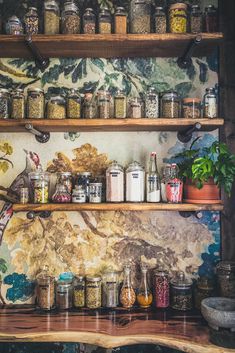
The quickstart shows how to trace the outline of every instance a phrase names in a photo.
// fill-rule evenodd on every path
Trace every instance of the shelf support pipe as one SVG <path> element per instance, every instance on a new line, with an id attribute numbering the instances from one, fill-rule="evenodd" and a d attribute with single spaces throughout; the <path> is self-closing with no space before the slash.
<path id="1" fill-rule="evenodd" d="M 201 128 L 201 124 L 199 123 L 197 123 L 187 129 L 183 131 L 179 131 L 177 134 L 177 137 L 180 142 L 185 143 L 189 142 L 191 140 L 192 136 L 193 133 L 200 130 Z"/>
<path id="2" fill-rule="evenodd" d="M 51 216 L 51 212 L 49 211 L 31 211 L 27 213 L 27 218 L 30 220 L 32 220 L 36 218 L 37 217 L 43 218 L 46 219 L 50 217 Z"/>
<path id="3" fill-rule="evenodd" d="M 41 143 L 45 143 L 49 141 L 50 137 L 50 133 L 48 132 L 43 132 L 38 130 L 33 127 L 33 125 L 28 123 L 29 124 L 25 124 L 25 129 L 29 132 L 33 134 L 38 142 Z"/>
<path id="4" fill-rule="evenodd" d="M 191 58 L 194 50 L 196 46 L 197 46 L 201 43 L 202 39 L 202 37 L 201 35 L 197 35 L 189 44 L 185 52 L 182 57 L 179 57 L 177 61 L 178 66 L 182 69 L 186 69 L 190 67 L 192 64 L 192 60 Z"/>
<path id="5" fill-rule="evenodd" d="M 42 71 L 43 71 L 48 67 L 50 63 L 49 59 L 45 58 L 43 58 L 39 50 L 32 40 L 32 36 L 30 35 L 26 35 L 25 37 L 25 41 L 30 50 L 34 57 L 36 66 Z"/>

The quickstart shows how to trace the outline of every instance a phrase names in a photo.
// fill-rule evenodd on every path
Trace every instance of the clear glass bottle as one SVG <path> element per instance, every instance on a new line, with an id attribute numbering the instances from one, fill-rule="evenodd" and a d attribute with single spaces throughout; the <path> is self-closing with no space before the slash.
<path id="1" fill-rule="evenodd" d="M 215 290 L 213 282 L 214 281 L 206 277 L 200 277 L 197 281 L 196 285 L 195 290 L 194 296 L 195 308 L 199 310 L 201 309 L 201 304 L 202 300 L 206 298 L 215 296 Z"/>
<path id="2" fill-rule="evenodd" d="M 154 271 L 154 288 L 155 306 L 158 308 L 165 308 L 169 307 L 170 299 L 170 286 L 169 273 L 163 269 L 159 269 Z"/>
<path id="3" fill-rule="evenodd" d="M 187 21 L 187 4 L 180 2 L 178 3 L 172 4 L 169 8 L 169 27 L 170 33 L 186 33 L 187 31 L 188 22 Z"/>
<path id="4" fill-rule="evenodd" d="M 70 203 L 71 201 L 71 192 L 70 194 L 66 186 L 62 184 L 58 184 L 57 183 L 55 192 L 52 197 L 52 201 L 55 203 Z"/>
<path id="5" fill-rule="evenodd" d="M 112 23 L 111 14 L 108 8 L 102 8 L 99 14 L 99 33 L 102 34 L 110 34 L 112 31 Z"/>
<path id="6" fill-rule="evenodd" d="M 30 35 L 34 35 L 38 34 L 39 30 L 39 18 L 38 14 L 37 9 L 36 7 L 29 7 L 27 12 L 25 15 L 24 19 L 25 33 Z"/>
<path id="7" fill-rule="evenodd" d="M 10 116 L 10 98 L 9 91 L 7 89 L 1 88 L 0 89 L 0 119 L 8 119 Z"/>
<path id="8" fill-rule="evenodd" d="M 27 92 L 28 93 L 27 100 L 27 118 L 32 119 L 42 119 L 44 118 L 45 100 L 44 96 L 44 92 L 42 89 L 38 88 L 29 88 Z"/>
<path id="9" fill-rule="evenodd" d="M 117 7 L 115 12 L 114 19 L 114 33 L 117 34 L 126 34 L 127 32 L 127 14 L 124 7 Z"/>
<path id="10" fill-rule="evenodd" d="M 143 167 L 138 162 L 134 161 L 134 162 L 130 164 L 126 170 L 126 201 L 129 202 L 142 202 L 144 201 L 145 189 L 145 171 Z"/>
<path id="11" fill-rule="evenodd" d="M 217 265 L 216 270 L 217 278 L 217 282 L 219 294 L 220 296 L 230 298 L 235 298 L 235 261 L 222 261 Z"/>
<path id="12" fill-rule="evenodd" d="M 147 173 L 146 174 L 146 198 L 147 202 L 160 202 L 161 198 L 160 185 L 160 176 L 158 172 L 157 165 L 157 161 L 156 152 L 152 152 L 150 156 L 150 160 L 149 169 Z"/>
<path id="13" fill-rule="evenodd" d="M 122 166 L 115 161 L 113 161 L 106 171 L 106 201 L 109 202 L 124 202 L 124 170 Z"/>
<path id="14" fill-rule="evenodd" d="M 72 173 L 70 172 L 58 172 L 57 175 L 57 184 L 59 184 L 64 185 L 70 194 L 72 193 L 73 184 L 73 180 Z"/>
<path id="15" fill-rule="evenodd" d="M 207 88 L 205 93 L 203 102 L 204 106 L 204 118 L 217 118 L 218 116 L 218 111 L 217 96 L 214 88 Z"/>
<path id="16" fill-rule="evenodd" d="M 84 308 L 85 306 L 85 280 L 84 276 L 79 275 L 75 275 L 73 282 L 73 304 L 75 308 Z"/>
<path id="17" fill-rule="evenodd" d="M 102 298 L 103 306 L 109 308 L 113 308 L 117 307 L 119 302 L 118 297 L 119 290 L 118 273 L 114 271 L 108 271 L 106 272 L 105 272 L 102 278 L 103 284 L 103 293 Z"/>
<path id="18" fill-rule="evenodd" d="M 101 302 L 102 296 L 101 281 L 101 277 L 99 276 L 87 276 L 86 279 L 86 305 L 88 308 L 95 309 L 100 308 L 102 303 Z"/>
<path id="19" fill-rule="evenodd" d="M 166 191 L 166 187 L 168 182 L 171 178 L 171 164 L 166 164 L 162 169 L 161 186 L 161 201 L 163 202 L 167 202 Z"/>
<path id="20" fill-rule="evenodd" d="M 24 32 L 22 23 L 20 19 L 16 16 L 11 16 L 6 22 L 5 28 L 6 34 L 11 35 L 23 35 Z"/>
<path id="21" fill-rule="evenodd" d="M 141 99 L 136 97 L 137 98 L 132 98 L 130 102 L 130 118 L 136 118 L 136 119 L 144 117 L 143 116 L 143 103 Z"/>
<path id="22" fill-rule="evenodd" d="M 143 266 L 141 268 L 141 281 L 137 291 L 137 301 L 140 307 L 143 308 L 147 308 L 151 306 L 153 300 L 153 296 L 151 291 L 150 291 L 147 279 L 147 267 Z"/>
<path id="23" fill-rule="evenodd" d="M 70 119 L 77 119 L 81 118 L 81 97 L 79 93 L 79 90 L 75 89 L 71 89 L 69 94 L 67 98 L 67 118 Z"/>
<path id="24" fill-rule="evenodd" d="M 176 310 L 186 311 L 192 309 L 193 302 L 192 301 L 192 282 L 190 279 L 186 279 L 184 274 L 183 272 L 179 272 L 176 277 L 171 280 L 171 291 L 170 289 L 171 295 L 171 307 Z"/>
<path id="25" fill-rule="evenodd" d="M 16 89 L 13 93 L 11 99 L 11 118 L 14 119 L 24 119 L 25 117 L 25 102 L 24 91 L 21 89 Z"/>
<path id="26" fill-rule="evenodd" d="M 59 4 L 57 0 L 44 0 L 44 34 L 49 35 L 54 35 L 59 34 L 60 30 L 60 9 Z"/>
<path id="27" fill-rule="evenodd" d="M 218 19 L 218 12 L 217 8 L 213 5 L 208 5 L 210 6 L 205 7 L 204 22 L 204 28 L 205 32 L 214 33 L 212 32 L 217 32 L 219 28 Z"/>
<path id="28" fill-rule="evenodd" d="M 114 97 L 114 117 L 120 119 L 126 118 L 127 114 L 127 99 L 125 94 L 124 91 L 120 90 L 118 90 Z"/>
<path id="29" fill-rule="evenodd" d="M 55 95 L 57 96 L 51 96 L 48 102 L 47 103 L 47 118 L 50 119 L 65 119 L 66 117 L 66 101 L 64 97 L 60 95 Z"/>
<path id="30" fill-rule="evenodd" d="M 55 279 L 53 276 L 49 275 L 49 270 L 48 266 L 44 266 L 43 271 L 38 274 L 36 284 L 37 282 L 36 293 L 37 303 L 37 307 L 42 310 L 49 311 L 55 308 Z"/>
<path id="31" fill-rule="evenodd" d="M 96 118 L 97 114 L 97 108 L 95 99 L 93 94 L 89 92 L 85 93 L 83 104 L 83 118 L 86 119 L 92 119 Z"/>
<path id="32" fill-rule="evenodd" d="M 146 95 L 145 104 L 145 117 L 148 118 L 158 118 L 159 116 L 159 98 L 157 93 L 154 87 L 149 87 Z"/>
<path id="33" fill-rule="evenodd" d="M 94 12 L 92 8 L 87 8 L 84 13 L 83 16 L 83 33 L 86 34 L 94 34 L 96 31 L 96 17 Z"/>
<path id="34" fill-rule="evenodd" d="M 68 1 L 69 2 L 65 2 L 61 17 L 61 29 L 63 34 L 79 34 L 81 29 L 81 21 L 78 7 L 76 5 L 74 2 Z"/>
<path id="35" fill-rule="evenodd" d="M 174 163 L 172 164 L 171 165 L 171 174 L 169 179 L 166 185 L 166 192 L 167 202 L 170 203 L 182 203 L 183 189 L 183 183 L 181 179 L 179 179 L 178 174 L 179 174 L 179 170 L 178 166 Z"/>
<path id="36" fill-rule="evenodd" d="M 125 266 L 123 272 L 124 277 L 123 282 L 123 284 L 120 293 L 120 301 L 121 305 L 125 308 L 131 308 L 135 304 L 136 298 L 136 294 L 134 289 L 132 285 L 131 276 L 131 270 L 130 266 Z"/>
<path id="37" fill-rule="evenodd" d="M 161 113 L 162 118 L 179 118 L 180 112 L 180 99 L 176 91 L 168 91 L 164 93 L 163 94 L 161 100 L 161 107 L 162 115 Z"/>
<path id="38" fill-rule="evenodd" d="M 190 17 L 190 32 L 193 33 L 199 33 L 203 31 L 203 27 L 202 29 L 203 24 L 202 11 L 201 13 L 200 6 L 198 5 L 193 5 L 191 6 Z"/>
<path id="39" fill-rule="evenodd" d="M 159 6 L 155 8 L 155 25 L 154 30 L 155 28 L 155 33 L 162 34 L 166 33 L 167 31 L 167 18 L 166 13 L 164 9 L 164 8 Z"/>
<path id="40" fill-rule="evenodd" d="M 89 184 L 89 202 L 92 203 L 101 203 L 102 201 L 102 183 L 98 183 L 94 182 Z"/>
<path id="41" fill-rule="evenodd" d="M 58 280 L 57 282 L 56 289 L 56 305 L 59 310 L 67 310 L 72 308 L 73 304 L 73 285 L 71 281 Z"/>
<path id="42" fill-rule="evenodd" d="M 141 34 L 150 33 L 151 31 L 151 6 L 150 1 L 146 0 L 131 0 L 130 5 L 130 32 L 134 34 Z"/>
<path id="43" fill-rule="evenodd" d="M 101 90 L 99 91 L 98 92 L 98 104 L 99 118 L 103 119 L 107 119 L 110 118 L 110 93 L 107 91 Z"/>
<path id="44" fill-rule="evenodd" d="M 184 98 L 182 101 L 182 108 L 183 118 L 190 119 L 200 119 L 201 117 L 201 100 L 198 98 Z"/>
<path id="45" fill-rule="evenodd" d="M 29 178 L 33 197 L 32 201 L 36 204 L 44 204 L 49 202 L 49 189 L 50 173 L 41 171 L 35 171 L 37 172 L 33 172 L 29 173 Z"/>

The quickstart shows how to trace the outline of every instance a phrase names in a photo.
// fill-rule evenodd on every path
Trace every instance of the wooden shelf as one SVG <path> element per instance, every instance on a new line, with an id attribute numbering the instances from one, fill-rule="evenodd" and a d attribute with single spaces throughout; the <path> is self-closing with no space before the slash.
<path id="1" fill-rule="evenodd" d="M 168 34 L 128 34 L 124 35 L 112 34 L 103 35 L 99 34 L 91 35 L 56 35 L 52 36 L 44 35 L 37 35 L 33 36 L 33 41 L 43 57 L 66 57 L 101 58 L 128 57 L 132 58 L 137 57 L 175 57 L 182 56 L 191 40 L 195 38 L 196 34 Z M 10 58 L 16 57 L 19 58 L 32 58 L 32 55 L 25 42 L 24 36 L 20 36 L 0 35 L 0 41 L 1 57 Z M 202 33 L 202 41 L 195 49 L 192 56 L 204 56 L 208 54 L 220 43 L 223 38 L 223 33 Z"/>
<path id="2" fill-rule="evenodd" d="M 202 125 L 202 131 L 211 131 L 223 126 L 225 120 L 221 119 L 168 119 L 149 119 L 143 118 L 141 119 L 68 119 L 60 120 L 38 119 L 34 120 L 28 119 L 12 120 L 14 119 L 4 120 L 0 120 L 0 132 L 26 132 L 25 125 L 29 123 L 40 130 L 50 132 L 62 132 L 77 131 L 81 132 L 86 131 L 180 131 L 198 122 Z"/>

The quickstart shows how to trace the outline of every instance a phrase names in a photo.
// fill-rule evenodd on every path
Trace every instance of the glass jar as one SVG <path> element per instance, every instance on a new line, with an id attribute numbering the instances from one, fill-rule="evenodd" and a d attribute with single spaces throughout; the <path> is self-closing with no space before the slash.
<path id="1" fill-rule="evenodd" d="M 158 308 L 165 308 L 169 307 L 170 286 L 169 274 L 167 271 L 159 269 L 154 272 L 154 288 L 155 306 Z"/>
<path id="2" fill-rule="evenodd" d="M 107 271 L 109 272 L 105 272 L 102 279 L 103 279 L 103 293 L 102 298 L 103 306 L 109 308 L 114 308 L 118 306 L 118 294 L 119 290 L 118 273 L 114 271 Z"/>
<path id="3" fill-rule="evenodd" d="M 92 203 L 101 203 L 102 201 L 102 183 L 90 183 L 89 186 L 89 202 Z"/>
<path id="4" fill-rule="evenodd" d="M 182 102 L 182 108 L 183 118 L 190 119 L 200 119 L 201 117 L 201 100 L 197 98 L 184 98 Z"/>
<path id="5" fill-rule="evenodd" d="M 83 33 L 86 34 L 94 34 L 96 31 L 96 17 L 92 8 L 87 8 L 84 13 L 83 16 Z"/>
<path id="6" fill-rule="evenodd" d="M 167 20 L 166 13 L 164 9 L 165 8 L 158 6 L 160 7 L 156 7 L 155 12 L 155 25 L 154 30 L 155 28 L 155 33 L 162 34 L 166 33 L 167 29 Z"/>
<path id="7" fill-rule="evenodd" d="M 79 10 L 75 3 L 71 2 L 65 2 L 61 17 L 61 25 L 62 33 L 65 34 L 79 34 L 80 32 L 81 21 L 80 18 Z"/>
<path id="8" fill-rule="evenodd" d="M 137 301 L 140 307 L 143 308 L 147 308 L 151 305 L 153 300 L 153 296 L 149 288 L 147 280 L 147 269 L 146 267 L 142 267 L 141 270 L 141 281 L 139 287 L 137 291 Z"/>
<path id="9" fill-rule="evenodd" d="M 130 118 L 134 118 L 139 119 L 137 118 L 142 118 L 143 108 L 143 104 L 141 99 L 139 98 L 132 98 L 130 102 Z"/>
<path id="10" fill-rule="evenodd" d="M 45 100 L 44 96 L 44 92 L 42 89 L 38 88 L 29 88 L 27 92 L 28 92 L 27 103 L 27 118 L 32 119 L 42 119 L 44 118 Z"/>
<path id="11" fill-rule="evenodd" d="M 190 32 L 193 33 L 199 33 L 203 31 L 202 24 L 203 24 L 202 17 L 202 13 L 200 9 L 199 5 L 193 5 L 191 6 L 190 19 Z"/>
<path id="12" fill-rule="evenodd" d="M 162 94 L 161 102 L 162 118 L 179 118 L 180 112 L 180 99 L 178 96 L 177 92 L 173 91 L 168 91 Z"/>
<path id="13" fill-rule="evenodd" d="M 26 34 L 33 35 L 34 35 L 38 34 L 39 30 L 39 19 L 38 15 L 37 8 L 33 7 L 29 7 L 29 8 L 26 14 L 25 13 L 24 22 L 25 30 Z"/>
<path id="14" fill-rule="evenodd" d="M 225 297 L 231 298 L 235 298 L 235 262 L 233 261 L 222 261 L 217 265 L 216 269 L 217 277 L 217 281 L 219 293 L 220 296 Z"/>
<path id="15" fill-rule="evenodd" d="M 38 204 L 44 204 L 49 202 L 49 186 L 50 174 L 46 172 L 38 171 L 34 172 L 29 173 L 29 178 L 33 196 L 33 203 Z"/>
<path id="16" fill-rule="evenodd" d="M 215 293 L 214 292 L 214 288 L 213 281 L 210 279 L 206 277 L 200 277 L 197 281 L 195 289 L 194 302 L 195 300 L 195 308 L 199 310 L 201 309 L 201 304 L 202 300 L 209 297 L 213 297 Z"/>
<path id="17" fill-rule="evenodd" d="M 11 118 L 16 119 L 24 119 L 25 117 L 25 102 L 24 91 L 21 89 L 16 89 L 13 93 L 11 99 Z"/>
<path id="18" fill-rule="evenodd" d="M 84 277 L 80 275 L 76 275 L 73 281 L 73 304 L 75 308 L 81 308 L 85 307 L 85 279 Z"/>
<path id="19" fill-rule="evenodd" d="M 73 188 L 72 197 L 72 202 L 75 203 L 86 203 L 86 191 L 84 187 L 80 185 L 76 185 L 75 188 L 74 190 Z"/>
<path id="20" fill-rule="evenodd" d="M 218 31 L 219 24 L 218 23 L 218 12 L 217 7 L 216 9 L 214 5 L 210 5 L 206 7 L 205 6 L 204 24 L 204 28 L 205 32 L 213 33 Z"/>
<path id="21" fill-rule="evenodd" d="M 120 293 L 120 302 L 124 308 L 132 308 L 136 300 L 136 294 L 134 289 L 132 285 L 131 276 L 131 270 L 130 266 L 125 266 L 123 276 L 124 274 L 123 284 Z"/>
<path id="22" fill-rule="evenodd" d="M 218 111 L 217 96 L 214 88 L 207 88 L 204 97 L 203 101 L 204 109 L 204 118 L 217 118 L 218 114 Z"/>
<path id="23" fill-rule="evenodd" d="M 67 187 L 65 185 L 61 184 L 58 184 L 57 183 L 55 192 L 52 197 L 52 201 L 55 203 L 70 203 L 71 201 L 71 195 L 68 191 Z"/>
<path id="24" fill-rule="evenodd" d="M 175 278 L 171 281 L 171 307 L 174 309 L 184 311 L 191 310 L 192 308 L 192 282 L 190 279 L 186 279 L 184 274 L 183 272 L 179 272 Z"/>
<path id="25" fill-rule="evenodd" d="M 0 89 L 0 119 L 8 119 L 10 116 L 9 105 L 10 107 L 10 100 L 9 91 L 7 89 L 1 88 Z"/>
<path id="26" fill-rule="evenodd" d="M 48 311 L 54 309 L 55 307 L 55 279 L 54 277 L 49 275 L 48 266 L 45 266 L 43 270 L 37 277 L 37 282 L 36 280 L 37 285 L 36 289 L 37 305 L 39 309 Z"/>
<path id="27" fill-rule="evenodd" d="M 171 164 L 166 164 L 162 169 L 161 186 L 161 199 L 163 202 L 167 202 L 166 189 L 167 184 L 171 177 Z"/>
<path id="28" fill-rule="evenodd" d="M 130 5 L 130 32 L 134 34 L 141 34 L 150 33 L 151 31 L 151 5 L 149 1 L 147 0 L 131 0 Z"/>
<path id="29" fill-rule="evenodd" d="M 70 119 L 77 119 L 81 118 L 81 98 L 78 90 L 74 89 L 71 89 L 67 99 L 67 118 Z"/>
<path id="30" fill-rule="evenodd" d="M 129 202 L 143 202 L 144 200 L 145 188 L 145 171 L 143 167 L 138 162 L 134 161 L 134 162 L 130 164 L 126 170 L 126 201 Z"/>
<path id="31" fill-rule="evenodd" d="M 58 96 L 51 96 L 48 102 L 47 103 L 47 118 L 50 119 L 65 119 L 66 117 L 66 101 L 64 97 L 60 95 L 56 95 Z"/>
<path id="32" fill-rule="evenodd" d="M 86 306 L 89 308 L 93 309 L 100 308 L 101 306 L 101 277 L 97 276 L 87 276 L 86 279 Z"/>
<path id="33" fill-rule="evenodd" d="M 76 180 L 75 182 L 77 186 L 81 186 L 85 191 L 86 195 L 86 200 L 88 203 L 89 199 L 89 187 L 91 180 L 91 173 L 89 172 L 82 172 L 77 174 Z"/>
<path id="34" fill-rule="evenodd" d="M 99 118 L 103 119 L 107 119 L 110 118 L 110 93 L 107 91 L 98 91 L 98 102 Z"/>
<path id="35" fill-rule="evenodd" d="M 176 4 L 172 4 L 169 9 L 169 27 L 170 33 L 186 33 L 187 31 L 187 4 L 183 3 L 174 3 Z"/>
<path id="36" fill-rule="evenodd" d="M 179 167 L 174 163 L 172 164 L 171 165 L 170 176 L 166 184 L 166 194 L 167 202 L 170 203 L 182 203 L 183 189 L 183 181 L 178 177 L 179 171 Z"/>
<path id="37" fill-rule="evenodd" d="M 20 188 L 20 203 L 23 204 L 27 204 L 29 201 L 29 191 L 28 187 L 24 187 Z"/>
<path id="38" fill-rule="evenodd" d="M 65 186 L 67 190 L 71 195 L 72 192 L 73 184 L 73 180 L 72 173 L 70 172 L 58 172 L 57 175 L 57 183 Z"/>
<path id="39" fill-rule="evenodd" d="M 145 101 L 145 117 L 148 118 L 158 118 L 159 116 L 159 98 L 155 88 L 151 87 L 148 88 L 150 89 L 148 89 Z"/>
<path id="40" fill-rule="evenodd" d="M 58 2 L 55 0 L 45 0 L 44 3 L 44 34 L 48 35 L 52 35 L 59 34 L 60 30 L 60 10 Z"/>
<path id="41" fill-rule="evenodd" d="M 115 12 L 114 19 L 114 33 L 117 34 L 126 34 L 127 32 L 127 14 L 124 8 L 125 7 L 117 7 Z"/>
<path id="42" fill-rule="evenodd" d="M 125 94 L 124 91 L 118 90 L 114 97 L 114 117 L 118 119 L 126 118 L 127 114 L 127 99 Z"/>
<path id="43" fill-rule="evenodd" d="M 6 34 L 11 35 L 23 35 L 23 27 L 22 23 L 18 17 L 16 16 L 11 16 L 7 21 L 5 26 Z"/>
<path id="44" fill-rule="evenodd" d="M 94 97 L 92 93 L 85 93 L 83 105 L 83 118 L 87 119 L 91 119 L 96 118 L 97 109 L 96 108 L 96 103 Z"/>
<path id="45" fill-rule="evenodd" d="M 111 14 L 109 10 L 110 9 L 105 8 L 101 10 L 99 14 L 99 33 L 102 34 L 110 34 L 112 29 L 111 26 Z"/>
<path id="46" fill-rule="evenodd" d="M 66 281 L 60 280 L 57 282 L 56 289 L 56 305 L 59 310 L 67 310 L 72 308 L 73 304 L 73 286 L 71 281 Z"/>
<path id="47" fill-rule="evenodd" d="M 115 161 L 113 161 L 106 171 L 106 201 L 109 202 L 124 202 L 124 170 L 122 166 Z"/>

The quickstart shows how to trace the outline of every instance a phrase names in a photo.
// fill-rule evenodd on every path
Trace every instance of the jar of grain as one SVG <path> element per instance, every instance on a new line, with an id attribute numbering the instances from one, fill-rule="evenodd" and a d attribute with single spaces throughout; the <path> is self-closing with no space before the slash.
<path id="1" fill-rule="evenodd" d="M 125 94 L 124 91 L 118 90 L 114 97 L 114 117 L 119 119 L 124 118 L 126 118 L 127 112 L 127 99 Z"/>
<path id="2" fill-rule="evenodd" d="M 23 30 L 23 26 L 21 21 L 18 17 L 14 16 L 11 16 L 6 22 L 5 28 L 6 34 L 13 35 L 22 35 L 24 31 Z"/>
<path id="3" fill-rule="evenodd" d="M 187 4 L 183 3 L 174 3 L 176 4 L 172 4 L 169 9 L 169 29 L 171 33 L 186 33 L 187 31 Z"/>
<path id="4" fill-rule="evenodd" d="M 52 35 L 59 34 L 60 30 L 60 10 L 58 1 L 54 0 L 45 0 L 44 3 L 44 34 L 48 35 Z"/>
<path id="5" fill-rule="evenodd" d="M 61 20 L 61 25 L 62 33 L 65 34 L 76 34 L 80 33 L 80 28 L 81 22 L 80 17 L 79 10 L 75 3 L 71 2 L 66 2 L 64 5 L 64 9 L 62 13 Z"/>
<path id="6" fill-rule="evenodd" d="M 134 33 L 139 34 L 150 33 L 151 31 L 151 6 L 150 1 L 146 0 L 131 0 L 130 5 L 130 32 L 136 34 Z"/>
<path id="7" fill-rule="evenodd" d="M 179 272 L 175 278 L 171 280 L 171 307 L 176 310 L 186 311 L 192 309 L 192 283 L 191 279 L 187 279 L 185 278 L 185 274 L 183 272 Z"/>
<path id="8" fill-rule="evenodd" d="M 180 99 L 176 91 L 168 91 L 164 93 L 163 94 L 161 100 L 161 112 L 162 118 L 179 118 L 180 110 Z"/>
<path id="9" fill-rule="evenodd" d="M 166 33 L 167 29 L 167 24 L 166 13 L 164 9 L 165 8 L 158 6 L 160 7 L 156 7 L 155 12 L 155 33 L 162 34 Z"/>
<path id="10" fill-rule="evenodd" d="M 86 34 L 94 34 L 96 31 L 96 17 L 94 12 L 92 8 L 87 8 L 84 13 L 83 16 L 83 33 Z"/>
<path id="11" fill-rule="evenodd" d="M 205 93 L 203 102 L 204 108 L 204 117 L 207 118 L 217 118 L 218 114 L 218 111 L 217 96 L 214 88 L 207 88 Z"/>
<path id="12" fill-rule="evenodd" d="M 200 119 L 201 115 L 201 100 L 197 98 L 185 98 L 184 100 L 183 98 L 182 104 L 183 118 L 190 119 Z"/>
<path id="13" fill-rule="evenodd" d="M 86 92 L 84 96 L 83 105 L 83 118 L 87 119 L 91 119 L 96 118 L 97 112 L 97 108 L 96 104 L 95 97 L 91 92 Z"/>
<path id="14" fill-rule="evenodd" d="M 27 92 L 28 93 L 27 102 L 27 118 L 32 119 L 40 119 L 44 118 L 44 111 L 45 103 L 44 92 L 42 89 L 38 88 L 29 88 Z"/>
<path id="15" fill-rule="evenodd" d="M 56 95 L 58 96 L 51 96 L 47 104 L 47 118 L 50 119 L 65 119 L 66 117 L 66 101 L 64 97 L 60 95 Z"/>
<path id="16" fill-rule="evenodd" d="M 111 18 L 111 14 L 109 10 L 110 9 L 104 8 L 100 11 L 99 16 L 99 33 L 102 34 L 110 34 L 112 30 L 111 25 L 112 23 Z"/>
<path id="17" fill-rule="evenodd" d="M 193 33 L 198 33 L 202 32 L 202 22 L 203 24 L 202 17 L 202 13 L 200 9 L 199 5 L 192 5 L 190 15 L 190 32 Z"/>
<path id="18" fill-rule="evenodd" d="M 70 119 L 77 119 L 81 118 L 81 98 L 78 90 L 72 88 L 67 98 L 67 118 Z"/>
<path id="19" fill-rule="evenodd" d="M 25 30 L 26 34 L 33 35 L 38 34 L 39 30 L 39 19 L 38 15 L 37 8 L 33 7 L 29 7 L 29 8 L 26 14 L 25 15 L 24 20 Z"/>
<path id="20" fill-rule="evenodd" d="M 145 117 L 148 118 L 158 118 L 159 116 L 159 98 L 157 93 L 154 87 L 149 87 L 146 95 L 145 104 Z"/>
<path id="21" fill-rule="evenodd" d="M 37 277 L 37 282 L 36 280 L 37 285 L 36 290 L 37 305 L 39 309 L 47 311 L 51 310 L 55 308 L 55 279 L 54 277 L 49 275 L 49 270 L 48 266 L 45 266 L 43 270 Z"/>
<path id="22" fill-rule="evenodd" d="M 57 282 L 56 289 L 56 305 L 59 310 L 67 310 L 72 308 L 73 304 L 73 286 L 71 281 L 66 281 L 60 280 Z"/>
<path id="23" fill-rule="evenodd" d="M 124 275 L 123 284 L 120 293 L 120 302 L 124 308 L 132 308 L 136 300 L 136 294 L 132 284 L 131 274 L 131 270 L 130 266 L 126 265 L 124 268 L 123 275 Z"/>
<path id="24" fill-rule="evenodd" d="M 134 98 L 132 98 L 130 102 L 130 118 L 142 118 L 143 114 L 143 103 L 141 99 L 136 97 Z"/>
<path id="25" fill-rule="evenodd" d="M 10 97 L 8 89 L 0 88 L 0 119 L 8 119 L 10 117 L 10 113 L 9 109 L 10 105 Z"/>
<path id="26" fill-rule="evenodd" d="M 205 8 L 204 23 L 204 28 L 205 32 L 214 33 L 212 32 L 217 32 L 219 28 L 218 19 L 218 12 L 217 8 L 213 5 L 210 5 Z"/>
<path id="27" fill-rule="evenodd" d="M 13 92 L 11 100 L 11 118 L 16 119 L 24 119 L 25 117 L 25 102 L 24 91 L 21 89 L 17 89 Z"/>
<path id="28" fill-rule="evenodd" d="M 107 119 L 110 118 L 110 94 L 109 92 L 104 90 L 100 90 L 99 92 L 98 90 L 98 104 L 99 118 L 103 119 Z"/>
<path id="29" fill-rule="evenodd" d="M 95 309 L 101 307 L 101 301 L 102 297 L 101 292 L 101 277 L 97 276 L 87 276 L 86 279 L 86 305 L 88 308 Z"/>
<path id="30" fill-rule="evenodd" d="M 235 298 L 235 262 L 233 261 L 222 261 L 217 265 L 216 270 L 217 276 L 217 280 L 219 295 L 223 297 L 231 298 Z"/>
<path id="31" fill-rule="evenodd" d="M 73 304 L 75 308 L 81 308 L 85 307 L 85 279 L 84 277 L 80 275 L 76 275 L 73 281 Z"/>
<path id="32" fill-rule="evenodd" d="M 115 12 L 114 19 L 114 33 L 117 34 L 126 34 L 127 32 L 127 14 L 124 8 L 125 7 L 117 7 Z"/>

